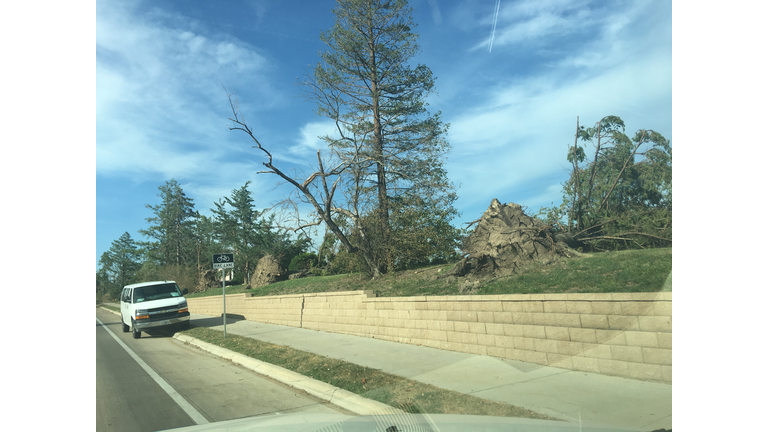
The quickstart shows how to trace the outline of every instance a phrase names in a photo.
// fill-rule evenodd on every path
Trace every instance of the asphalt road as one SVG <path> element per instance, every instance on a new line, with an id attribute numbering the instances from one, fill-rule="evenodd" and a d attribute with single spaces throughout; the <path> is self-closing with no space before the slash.
<path id="1" fill-rule="evenodd" d="M 155 431 L 239 418 L 277 413 L 350 413 L 234 364 L 194 348 L 186 346 L 172 338 L 170 333 L 142 333 L 141 339 L 134 340 L 130 333 L 122 333 L 119 316 L 97 308 L 96 339 L 96 415 L 97 431 Z"/>

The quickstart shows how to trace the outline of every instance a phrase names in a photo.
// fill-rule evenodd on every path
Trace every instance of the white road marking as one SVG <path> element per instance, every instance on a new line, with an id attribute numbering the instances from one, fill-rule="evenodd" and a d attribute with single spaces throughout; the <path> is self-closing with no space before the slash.
<path id="1" fill-rule="evenodd" d="M 145 371 L 151 377 L 157 382 L 160 386 L 197 424 L 209 424 L 208 420 L 190 404 L 151 368 L 136 354 L 110 330 L 96 317 L 97 322 L 105 329 Z"/>

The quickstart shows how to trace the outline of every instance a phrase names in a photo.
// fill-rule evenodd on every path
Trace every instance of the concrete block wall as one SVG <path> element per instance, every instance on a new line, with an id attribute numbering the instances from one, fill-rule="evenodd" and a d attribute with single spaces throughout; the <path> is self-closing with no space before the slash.
<path id="1" fill-rule="evenodd" d="M 522 361 L 573 370 L 672 383 L 671 293 L 560 294 L 472 296 L 428 296 L 377 298 L 369 290 L 267 297 L 249 297 L 245 294 L 227 296 L 227 313 L 243 314 L 248 320 L 348 334 Z M 221 315 L 221 297 L 188 299 L 191 312 L 212 315 Z"/>

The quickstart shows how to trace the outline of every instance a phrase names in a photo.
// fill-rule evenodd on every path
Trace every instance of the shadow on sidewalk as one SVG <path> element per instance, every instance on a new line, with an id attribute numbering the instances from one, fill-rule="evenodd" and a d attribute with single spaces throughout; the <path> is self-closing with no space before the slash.
<path id="1" fill-rule="evenodd" d="M 194 327 L 215 327 L 223 325 L 223 314 L 217 317 L 208 317 L 200 319 L 190 319 L 190 325 Z M 245 320 L 245 317 L 243 315 L 233 314 L 226 314 L 226 324 L 233 324 L 239 321 Z"/>

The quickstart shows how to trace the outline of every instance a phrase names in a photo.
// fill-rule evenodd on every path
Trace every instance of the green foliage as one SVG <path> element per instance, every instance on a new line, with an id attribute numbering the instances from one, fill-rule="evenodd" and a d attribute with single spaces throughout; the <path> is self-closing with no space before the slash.
<path id="1" fill-rule="evenodd" d="M 305 86 L 310 99 L 316 101 L 318 113 L 336 122 L 338 135 L 323 137 L 343 168 L 343 177 L 339 183 L 345 190 L 347 209 L 343 213 L 351 220 L 346 232 L 357 240 L 350 243 L 364 256 L 368 272 L 374 275 L 397 268 L 427 262 L 451 248 L 455 233 L 436 222 L 439 217 L 457 214 L 452 205 L 455 199 L 454 187 L 447 179 L 442 165 L 450 147 L 445 138 L 449 126 L 441 121 L 441 113 L 429 114 L 426 99 L 433 92 L 435 79 L 427 66 L 420 64 L 413 66 L 408 63 L 419 51 L 411 9 L 405 0 L 382 1 L 339 0 L 334 11 L 336 22 L 333 28 L 320 36 L 328 48 Z M 427 213 L 413 206 L 421 205 L 417 197 L 437 197 L 428 203 Z M 427 245 L 439 247 L 437 253 L 427 252 Z M 416 240 L 420 235 L 430 240 Z"/>
<path id="2" fill-rule="evenodd" d="M 670 246 L 672 233 L 672 157 L 670 142 L 656 131 L 640 129 L 631 139 L 624 133 L 625 124 L 618 116 L 607 116 L 590 128 L 579 128 L 577 144 L 569 149 L 567 158 L 574 166 L 571 176 L 563 186 L 564 199 L 562 205 L 542 209 L 540 214 L 546 221 L 562 230 L 571 232 L 575 237 L 584 241 L 594 250 L 614 250 L 619 249 Z M 594 148 L 594 156 L 588 160 L 586 150 L 578 141 L 591 143 Z"/>
<path id="3" fill-rule="evenodd" d="M 197 214 L 194 209 L 193 199 L 187 197 L 177 182 L 172 179 L 164 185 L 159 187 L 160 192 L 157 196 L 162 199 L 162 203 L 158 205 L 146 205 L 156 216 L 145 219 L 151 224 L 148 229 L 138 231 L 153 240 L 145 244 L 148 258 L 160 264 L 172 264 L 181 265 L 193 263 L 196 255 L 194 225 Z"/>
<path id="4" fill-rule="evenodd" d="M 288 267 L 288 271 L 295 271 L 309 269 L 318 265 L 318 256 L 314 253 L 309 253 L 305 252 L 297 255 L 292 258 Z"/>
<path id="5" fill-rule="evenodd" d="M 112 297 L 125 286 L 129 284 L 140 265 L 140 252 L 137 244 L 131 237 L 129 233 L 125 232 L 118 240 L 113 241 L 109 250 L 103 253 L 99 260 L 100 268 L 97 274 L 97 291 L 102 294 L 107 294 Z"/>

